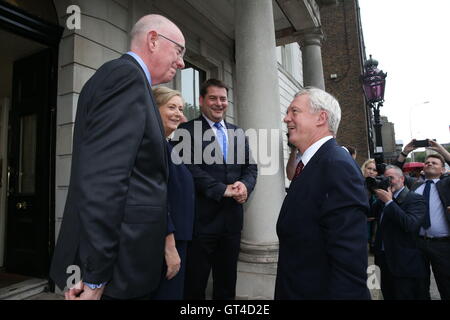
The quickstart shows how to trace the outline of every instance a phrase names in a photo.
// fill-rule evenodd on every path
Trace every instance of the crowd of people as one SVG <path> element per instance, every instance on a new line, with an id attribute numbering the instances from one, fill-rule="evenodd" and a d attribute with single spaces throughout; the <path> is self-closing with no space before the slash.
<path id="1" fill-rule="evenodd" d="M 103 65 L 85 85 L 80 94 L 75 121 L 71 178 L 62 224 L 51 265 L 50 276 L 61 289 L 67 287 L 66 300 L 88 300 L 145 299 L 168 300 L 184 299 L 204 300 L 210 272 L 213 277 L 213 299 L 228 300 L 236 297 L 237 266 L 243 223 L 243 204 L 248 200 L 257 182 L 257 165 L 252 162 L 248 139 L 239 140 L 240 128 L 225 121 L 229 90 L 226 84 L 216 79 L 210 79 L 201 84 L 199 101 L 201 116 L 188 122 L 183 113 L 184 102 L 180 92 L 163 86 L 151 87 L 172 80 L 177 70 L 184 67 L 185 40 L 181 30 L 172 22 L 161 15 L 149 15 L 140 19 L 132 29 L 130 51 L 119 58 Z M 382 271 L 382 290 L 386 299 L 427 299 L 431 264 L 443 299 L 449 299 L 450 242 L 449 225 L 450 180 L 442 178 L 444 161 L 439 155 L 430 155 L 425 160 L 423 178 L 405 179 L 401 167 L 412 148 L 409 143 L 399 157 L 397 166 L 387 166 L 384 174 L 390 181 L 388 188 L 368 191 L 364 177 L 376 178 L 380 173 L 374 160 L 367 160 L 361 169 L 355 163 L 356 150 L 348 146 L 343 149 L 336 141 L 341 115 L 339 103 L 333 96 L 318 88 L 304 88 L 295 95 L 284 118 L 292 151 L 286 169 L 287 177 L 292 180 L 279 214 L 276 229 L 279 240 L 279 256 L 274 294 L 276 299 L 371 299 L 367 286 L 368 244 Z M 69 266 L 79 266 L 81 278 L 70 285 L 67 271 Z M 212 151 L 216 163 L 196 158 L 195 149 Z M 437 143 L 430 141 L 430 147 L 450 161 L 450 154 Z M 193 147 L 186 155 L 173 152 L 183 142 Z M 230 148 L 244 147 L 244 161 L 235 161 L 239 153 Z M 201 139 L 208 131 L 213 138 L 210 145 Z M 201 128 L 200 140 L 194 133 Z"/>
<path id="2" fill-rule="evenodd" d="M 450 165 L 450 152 L 436 141 L 428 139 L 428 150 L 435 151 L 425 157 L 424 163 L 419 163 L 411 170 L 402 170 L 409 154 L 418 148 L 413 138 L 404 148 L 392 165 L 377 164 L 375 159 L 368 159 L 361 165 L 361 172 L 364 178 L 375 182 L 379 180 L 380 189 L 374 189 L 365 184 L 369 208 L 367 216 L 367 235 L 369 252 L 375 255 L 375 262 L 381 269 L 381 287 L 384 300 L 404 300 L 409 299 L 430 300 L 430 276 L 432 268 L 441 299 L 450 300 L 450 178 L 444 164 Z M 294 177 L 293 171 L 301 156 L 299 150 L 292 146 L 286 170 L 287 175 L 290 180 Z M 346 145 L 345 149 L 355 158 L 356 152 L 354 148 Z M 389 183 L 382 187 L 382 176 L 388 179 Z"/>

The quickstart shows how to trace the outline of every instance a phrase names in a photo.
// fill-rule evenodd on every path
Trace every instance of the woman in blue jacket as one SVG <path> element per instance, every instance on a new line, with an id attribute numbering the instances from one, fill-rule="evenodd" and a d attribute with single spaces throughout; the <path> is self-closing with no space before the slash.
<path id="1" fill-rule="evenodd" d="M 169 211 L 168 228 L 168 235 L 166 236 L 165 255 L 165 267 L 163 270 L 162 279 L 156 295 L 155 299 L 160 300 L 178 300 L 183 299 L 185 268 L 186 264 L 186 251 L 188 241 L 192 239 L 194 216 L 194 206 L 195 192 L 193 179 L 191 173 L 181 161 L 174 161 L 181 164 L 175 164 L 172 160 L 177 156 L 172 154 L 172 146 L 167 141 L 169 173 L 168 190 L 168 207 Z M 167 140 L 177 128 L 180 123 L 186 120 L 183 113 L 184 103 L 180 92 L 166 87 L 158 87 L 152 90 L 159 110 Z"/>

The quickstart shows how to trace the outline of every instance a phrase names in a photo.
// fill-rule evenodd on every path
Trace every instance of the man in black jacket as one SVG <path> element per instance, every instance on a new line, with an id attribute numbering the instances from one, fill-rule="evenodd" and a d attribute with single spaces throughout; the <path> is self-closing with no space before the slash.
<path id="1" fill-rule="evenodd" d="M 235 293 L 237 274 L 237 262 L 239 253 L 241 232 L 243 225 L 243 204 L 255 187 L 257 175 L 257 168 L 256 164 L 251 164 L 249 146 L 242 130 L 224 120 L 225 114 L 228 104 L 228 88 L 222 81 L 211 79 L 202 84 L 200 92 L 200 106 L 202 115 L 198 118 L 181 125 L 176 133 L 180 134 L 183 130 L 188 132 L 191 147 L 187 159 L 190 164 L 186 163 L 193 176 L 196 190 L 196 207 L 193 238 L 187 252 L 187 263 L 185 289 L 185 299 L 205 299 L 205 292 L 210 271 L 213 271 L 213 299 L 227 300 L 235 298 Z"/>
<path id="2" fill-rule="evenodd" d="M 101 67 L 84 86 L 79 97 L 74 130 L 73 153 L 70 184 L 62 224 L 51 265 L 50 276 L 61 289 L 68 285 L 68 267 L 78 266 L 80 273 L 77 286 L 66 292 L 66 300 L 90 300 L 103 298 L 120 299 L 151 298 L 159 283 L 164 256 L 164 242 L 167 231 L 167 202 L 168 158 L 162 122 L 151 92 L 151 85 L 167 82 L 173 78 L 177 69 L 183 68 L 184 38 L 178 27 L 166 18 L 158 15 L 148 15 L 138 20 L 131 33 L 131 50 L 118 59 L 108 62 Z"/>
<path id="3" fill-rule="evenodd" d="M 384 175 L 390 178 L 390 186 L 387 190 L 377 189 L 376 194 L 379 200 L 375 205 L 375 210 L 379 226 L 375 240 L 375 263 L 381 268 L 381 289 L 385 300 L 425 299 L 424 280 L 427 274 L 425 260 L 421 252 L 417 247 L 417 234 L 424 218 L 426 207 L 425 201 L 422 196 L 410 191 L 404 184 L 404 177 L 400 168 L 391 165 L 386 167 Z"/>

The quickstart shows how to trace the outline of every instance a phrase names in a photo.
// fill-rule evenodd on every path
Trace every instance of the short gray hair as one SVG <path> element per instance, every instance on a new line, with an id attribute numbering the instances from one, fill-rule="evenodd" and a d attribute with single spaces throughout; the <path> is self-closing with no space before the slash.
<path id="1" fill-rule="evenodd" d="M 341 118 L 341 109 L 339 103 L 335 97 L 328 93 L 323 90 L 313 87 L 304 87 L 296 94 L 294 98 L 306 94 L 309 96 L 310 100 L 311 109 L 313 113 L 323 110 L 328 114 L 328 127 L 331 132 L 336 136 Z"/>
<path id="2" fill-rule="evenodd" d="M 403 172 L 398 166 L 392 165 L 387 165 L 385 168 L 385 173 L 387 170 L 394 169 L 399 176 L 404 176 L 403 173 Z"/>

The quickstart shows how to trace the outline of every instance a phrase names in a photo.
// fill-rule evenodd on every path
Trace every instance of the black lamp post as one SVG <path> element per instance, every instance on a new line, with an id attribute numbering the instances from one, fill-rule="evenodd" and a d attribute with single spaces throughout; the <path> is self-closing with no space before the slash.
<path id="1" fill-rule="evenodd" d="M 361 77 L 361 79 L 367 104 L 373 109 L 374 117 L 374 123 L 376 139 L 376 145 L 374 157 L 379 161 L 384 162 L 382 138 L 381 129 L 382 125 L 380 119 L 380 109 L 383 105 L 386 79 L 387 74 L 377 68 L 378 64 L 378 61 L 374 60 L 370 54 L 370 59 L 364 63 L 364 73 Z"/>

